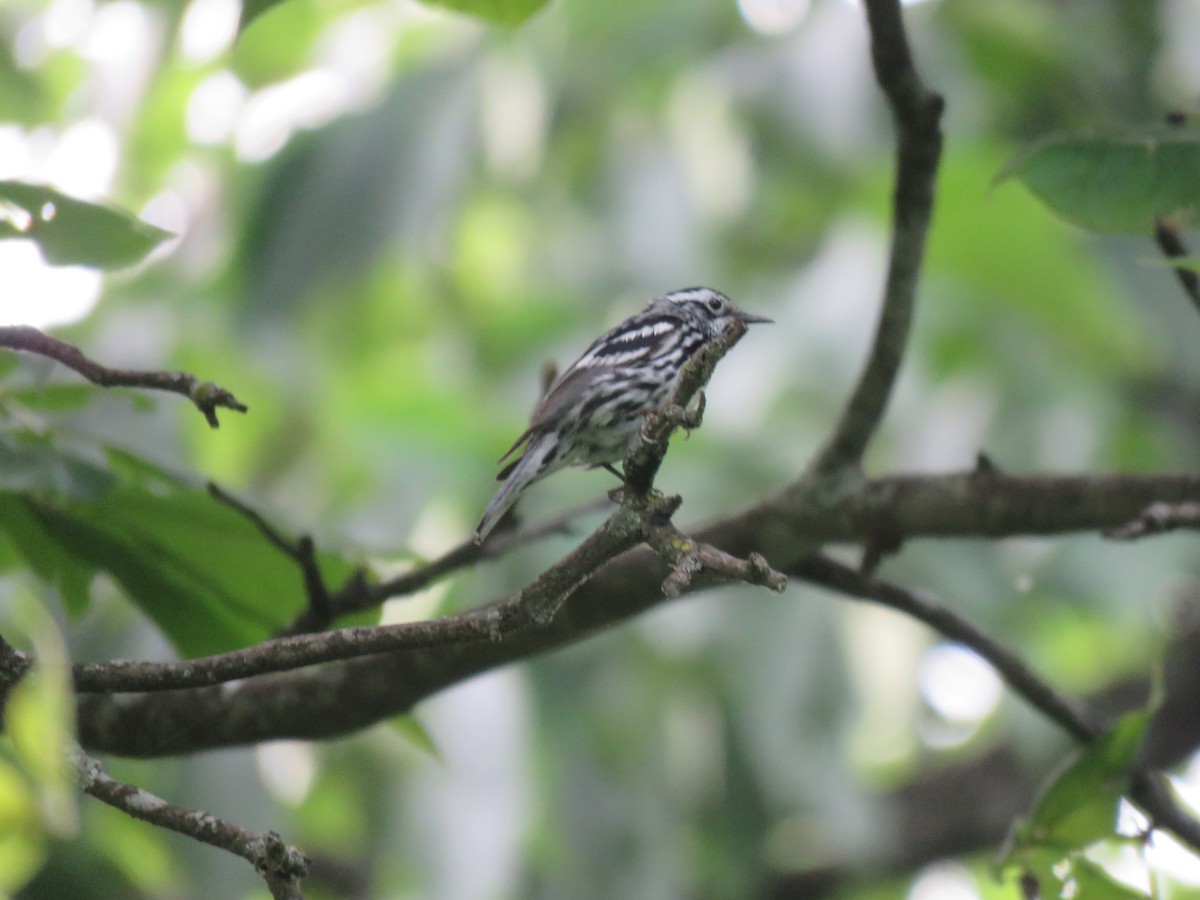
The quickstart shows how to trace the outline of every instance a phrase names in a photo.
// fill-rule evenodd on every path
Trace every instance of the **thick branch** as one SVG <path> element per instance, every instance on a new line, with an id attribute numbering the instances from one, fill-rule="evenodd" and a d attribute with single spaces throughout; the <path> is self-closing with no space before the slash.
<path id="1" fill-rule="evenodd" d="M 96 759 L 77 752 L 75 763 L 83 792 L 135 818 L 179 833 L 234 854 L 250 862 L 266 882 L 272 896 L 278 900 L 303 900 L 299 882 L 307 873 L 309 860 L 302 851 L 285 843 L 277 833 L 258 834 L 250 832 L 207 813 L 173 804 L 139 787 L 118 781 L 110 776 Z"/>
<path id="2" fill-rule="evenodd" d="M 452 684 L 492 668 L 581 640 L 584 636 L 626 620 L 665 600 L 661 586 L 672 570 L 651 550 L 639 547 L 605 564 L 580 586 L 547 626 L 504 631 L 502 641 L 476 640 L 464 643 L 462 634 L 488 634 L 487 610 L 413 625 L 404 650 L 293 672 L 259 677 L 226 686 L 113 698 L 97 694 L 80 698 L 79 737 L 86 747 L 133 756 L 168 755 L 284 737 L 325 738 L 348 733 L 410 709 L 414 704 Z M 803 482 L 740 513 L 694 533 L 694 539 L 744 559 L 757 551 L 777 570 L 788 571 L 824 542 L 859 541 L 873 533 L 906 540 L 922 537 L 996 537 L 1096 531 L 1128 522 L 1153 502 L 1200 501 L 1200 475 L 1020 477 L 996 473 L 887 478 L 847 485 L 834 494 L 823 482 Z M 720 581 L 712 572 L 698 572 L 685 591 L 701 590 Z M 128 673 L 111 673 L 92 689 L 121 690 Z M 185 670 L 198 661 L 170 664 L 135 664 Z M 322 637 L 345 641 L 349 629 Z"/>
<path id="3" fill-rule="evenodd" d="M 857 385 L 833 431 L 813 465 L 813 470 L 826 473 L 858 465 L 883 415 L 905 351 L 934 200 L 934 183 L 941 150 L 940 119 L 943 107 L 942 97 L 925 89 L 913 64 L 898 0 L 865 0 L 875 76 L 889 103 L 897 131 L 897 153 L 890 260 L 883 294 L 882 307 L 870 353 Z"/>
<path id="4" fill-rule="evenodd" d="M 75 346 L 48 335 L 30 326 L 0 326 L 0 348 L 33 353 L 50 358 L 75 371 L 91 382 L 103 387 L 124 386 L 172 392 L 185 396 L 193 402 L 213 428 L 219 427 L 216 409 L 225 408 L 245 413 L 248 407 L 238 401 L 231 392 L 211 382 L 203 381 L 190 374 L 181 372 L 130 370 L 106 367 L 88 358 Z"/>

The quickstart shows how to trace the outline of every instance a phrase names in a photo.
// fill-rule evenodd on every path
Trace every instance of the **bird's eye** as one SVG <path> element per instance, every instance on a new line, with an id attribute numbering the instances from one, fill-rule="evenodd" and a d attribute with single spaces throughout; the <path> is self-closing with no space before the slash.
<path id="1" fill-rule="evenodd" d="M 709 309 L 714 313 L 718 313 L 722 310 L 723 304 L 721 299 L 717 297 L 713 297 L 709 299 L 707 304 Z"/>

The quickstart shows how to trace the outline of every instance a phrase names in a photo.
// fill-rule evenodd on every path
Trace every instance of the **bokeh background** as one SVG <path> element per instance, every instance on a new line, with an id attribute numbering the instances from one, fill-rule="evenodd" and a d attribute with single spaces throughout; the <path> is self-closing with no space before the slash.
<path id="1" fill-rule="evenodd" d="M 465 538 L 493 490 L 494 461 L 525 424 L 545 361 L 568 362 L 594 336 L 670 288 L 709 283 L 778 324 L 754 329 L 718 369 L 703 429 L 673 444 L 659 486 L 684 495 L 683 525 L 734 509 L 796 477 L 825 434 L 853 383 L 873 329 L 885 256 L 892 155 L 890 119 L 871 75 L 862 10 L 847 0 L 660 0 L 621 4 L 558 0 L 514 31 L 406 0 L 287 0 L 238 35 L 239 0 L 10 0 L 0 7 L 0 177 L 48 183 L 81 198 L 111 200 L 177 235 L 137 269 L 113 274 L 45 266 L 31 243 L 0 241 L 0 321 L 46 326 L 110 365 L 182 368 L 231 388 L 251 409 L 213 432 L 185 401 L 94 390 L 40 406 L 39 423 L 78 446 L 114 444 L 198 483 L 209 477 L 327 549 L 394 574 Z M 988 870 L 999 841 L 924 855 L 903 846 L 917 824 L 987 811 L 990 796 L 1040 782 L 1066 752 L 1067 740 L 1005 692 L 987 664 L 902 617 L 793 585 L 782 597 L 738 587 L 680 601 L 580 645 L 470 681 L 420 706 L 413 717 L 328 744 L 284 742 L 170 761 L 107 761 L 115 774 L 253 829 L 278 831 L 315 857 L 309 896 L 428 898 L 731 898 L 757 896 L 960 898 L 1018 896 Z M 1196 466 L 1200 323 L 1147 238 L 1093 237 L 1057 220 L 1018 184 L 993 180 L 1016 150 L 1049 133 L 1155 122 L 1200 100 L 1200 5 L 1191 0 L 931 0 L 905 7 L 919 69 L 947 99 L 946 150 L 914 337 L 892 409 L 867 461 L 871 472 L 969 469 L 979 450 L 1010 471 L 1161 470 Z M 1021 651 L 1059 689 L 1087 695 L 1151 672 L 1171 636 L 1172 608 L 1197 590 L 1193 545 L 1182 536 L 1127 546 L 1083 538 L 916 542 L 885 564 L 888 576 L 932 593 Z M 265 889 L 245 864 L 86 801 L 78 833 L 46 837 L 44 862 L 22 897 L 263 897 Z M 76 660 L 170 657 L 169 643 L 109 580 L 96 579 L 86 611 L 73 616 L 7 553 L 0 588 L 0 620 L 19 635 L 23 597 L 47 605 Z M 471 607 L 511 592 L 572 545 L 565 535 L 521 550 L 382 609 L 385 622 Z M 1162 838 L 1143 856 L 1113 848 L 1108 861 L 1124 880 L 1178 897 L 1200 882 L 1198 862 Z M 605 472 L 567 472 L 529 492 L 522 507 L 531 521 L 598 497 L 612 485 Z M 916 813 L 895 798 L 960 766 L 973 773 L 942 806 Z M 25 359 L 0 385 L 12 395 L 73 376 Z M 1181 790 L 1200 797 L 1200 761 L 1178 769 Z M 282 622 L 304 599 L 279 597 Z M 980 765 L 1001 753 L 1004 778 Z"/>

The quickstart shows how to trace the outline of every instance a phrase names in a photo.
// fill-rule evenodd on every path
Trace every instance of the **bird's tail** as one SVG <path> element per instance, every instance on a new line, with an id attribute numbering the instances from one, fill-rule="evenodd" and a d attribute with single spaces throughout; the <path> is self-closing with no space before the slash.
<path id="1" fill-rule="evenodd" d="M 501 487 L 489 503 L 474 533 L 474 540 L 477 545 L 482 543 L 498 522 L 513 505 L 525 488 L 536 481 L 551 469 L 551 464 L 558 441 L 554 434 L 547 434 L 531 440 L 522 457 L 510 467 Z"/>

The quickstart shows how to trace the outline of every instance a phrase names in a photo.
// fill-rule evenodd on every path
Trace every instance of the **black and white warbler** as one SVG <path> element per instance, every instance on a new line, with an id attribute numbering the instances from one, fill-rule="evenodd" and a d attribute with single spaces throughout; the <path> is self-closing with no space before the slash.
<path id="1" fill-rule="evenodd" d="M 706 287 L 691 287 L 655 298 L 647 308 L 600 336 L 570 367 L 555 379 L 535 411 L 530 424 L 499 461 L 503 462 L 525 444 L 523 454 L 502 469 L 496 478 L 504 484 L 490 502 L 475 531 L 475 542 L 480 544 L 527 486 L 567 466 L 609 467 L 626 456 L 635 445 L 645 412 L 666 402 L 685 363 L 704 345 L 721 337 L 730 322 L 760 323 L 772 320 L 739 311 L 724 294 Z"/>

